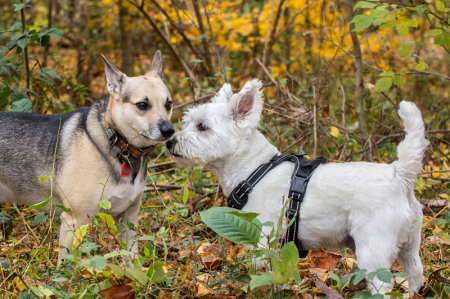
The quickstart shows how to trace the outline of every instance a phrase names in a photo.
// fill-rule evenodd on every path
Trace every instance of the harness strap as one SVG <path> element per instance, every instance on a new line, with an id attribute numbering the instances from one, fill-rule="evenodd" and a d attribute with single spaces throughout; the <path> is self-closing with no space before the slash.
<path id="1" fill-rule="evenodd" d="M 268 163 L 260 165 L 246 180 L 242 180 L 229 196 L 228 203 L 228 207 L 235 208 L 240 210 L 245 206 L 248 201 L 248 195 L 253 191 L 253 187 L 271 170 L 285 161 L 295 162 L 295 167 L 291 179 L 291 186 L 288 195 L 291 200 L 288 208 L 286 212 L 288 223 L 293 222 L 288 228 L 285 237 L 279 242 L 283 245 L 289 242 L 294 241 L 299 252 L 300 257 L 305 257 L 308 252 L 303 250 L 302 244 L 298 236 L 297 230 L 299 226 L 300 209 L 308 182 L 314 171 L 319 165 L 327 162 L 326 157 L 320 157 L 312 161 L 305 158 L 303 154 L 291 154 L 285 155 L 281 154 L 273 157 Z"/>

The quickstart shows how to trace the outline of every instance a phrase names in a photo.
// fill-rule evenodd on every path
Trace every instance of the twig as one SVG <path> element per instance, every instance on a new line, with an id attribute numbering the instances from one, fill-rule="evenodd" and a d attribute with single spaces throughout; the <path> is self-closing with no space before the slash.
<path id="1" fill-rule="evenodd" d="M 271 10 L 269 18 L 269 21 L 264 42 L 263 53 L 262 61 L 265 62 L 266 60 L 266 56 L 267 48 L 269 37 L 270 29 L 272 24 L 273 16 L 275 1 L 276 0 L 272 0 Z"/>
<path id="2" fill-rule="evenodd" d="M 449 80 L 450 80 L 450 77 L 437 73 L 426 71 L 416 71 L 412 72 L 406 72 L 403 74 L 408 75 L 425 74 L 432 75 L 443 78 Z M 331 42 L 337 47 L 341 50 L 348 56 L 354 59 L 356 57 L 341 47 L 332 40 L 329 36 L 324 33 L 327 38 L 327 40 Z M 368 63 L 367 63 L 363 61 L 362 63 L 367 67 L 378 72 L 384 72 L 384 70 L 374 67 Z M 394 73 L 398 75 L 400 73 Z"/>
<path id="3" fill-rule="evenodd" d="M 345 109 L 346 99 L 344 87 L 341 84 L 340 88 L 342 93 L 343 98 L 342 103 L 342 127 L 345 127 Z M 346 147 L 349 141 L 349 138 L 348 133 L 345 133 L 346 139 L 346 141 L 342 147 L 342 149 L 339 157 L 339 161 L 342 161 L 342 157 L 344 153 Z"/>
<path id="4" fill-rule="evenodd" d="M 316 109 L 317 111 L 316 105 L 317 107 L 317 102 L 316 89 L 314 85 L 313 86 L 313 97 L 314 101 L 313 110 L 313 122 L 314 140 L 314 158 L 318 157 L 317 156 L 317 113 Z"/>
<path id="5" fill-rule="evenodd" d="M 268 65 L 268 62 L 270 59 L 272 48 L 276 40 L 275 37 L 276 32 L 280 18 L 281 13 L 283 4 L 284 4 L 284 0 L 280 0 L 279 3 L 276 16 L 271 29 L 271 32 L 267 46 L 267 52 L 263 53 L 263 61 L 262 61 L 265 66 Z M 273 14 L 273 10 L 272 8 L 272 12 Z"/>
<path id="6" fill-rule="evenodd" d="M 26 80 L 27 88 L 30 89 L 30 73 L 29 64 L 28 49 L 26 45 L 25 44 L 24 51 L 25 62 L 26 72 Z M 22 30 L 22 34 L 24 34 L 25 28 L 25 17 L 24 13 L 26 2 L 25 0 L 22 0 L 22 2 L 24 6 L 21 10 L 21 14 Z M 29 95 L 30 95 L 29 91 L 28 94 Z"/>
<path id="7" fill-rule="evenodd" d="M 299 142 L 306 138 L 313 133 L 309 132 L 301 136 L 287 147 L 281 150 L 281 152 L 285 152 L 289 149 L 294 146 Z M 307 141 L 306 139 L 305 143 Z"/>
<path id="8" fill-rule="evenodd" d="M 156 23 L 148 13 L 144 9 L 144 1 L 140 6 L 137 2 L 130 0 L 126 0 L 130 3 L 136 7 L 144 16 L 155 30 L 162 40 L 170 50 L 177 60 L 181 65 L 184 71 L 189 79 L 191 84 L 190 84 L 192 91 L 195 97 L 195 89 L 199 89 L 200 87 L 196 81 L 194 76 L 190 69 L 186 63 L 181 57 L 181 56 L 178 52 L 173 46 L 156 24 Z"/>
<path id="9" fill-rule="evenodd" d="M 306 113 L 307 109 L 303 104 L 302 104 L 300 100 L 293 95 L 287 90 L 283 87 L 277 82 L 274 79 L 270 74 L 266 67 L 263 64 L 258 58 L 255 58 L 255 60 L 260 66 L 263 70 L 264 72 L 269 78 L 272 83 L 286 96 L 293 102 L 296 102 L 298 106 L 304 109 Z"/>
<path id="10" fill-rule="evenodd" d="M 164 166 L 172 165 L 176 163 L 175 161 L 170 161 L 168 162 L 164 162 L 156 164 L 153 164 L 148 167 L 149 169 L 151 168 L 155 168 L 159 167 Z"/>
<path id="11" fill-rule="evenodd" d="M 420 175 L 432 174 L 437 173 L 445 173 L 450 172 L 450 170 L 439 170 L 435 171 L 432 171 L 422 172 L 418 174 Z"/>
<path id="12" fill-rule="evenodd" d="M 313 4 L 314 4 L 318 1 L 313 1 L 309 3 L 294 15 L 291 20 L 279 33 L 276 37 L 275 40 L 276 40 L 292 25 L 295 21 L 298 16 L 304 12 L 307 8 Z"/>
<path id="13" fill-rule="evenodd" d="M 224 76 L 226 83 L 229 83 L 229 81 L 223 66 L 217 46 L 210 21 L 205 2 L 205 0 L 202 0 L 203 5 L 205 13 L 210 30 L 210 32 L 215 50 L 215 54 L 222 72 Z"/>
<path id="14" fill-rule="evenodd" d="M 191 101 L 181 104 L 175 107 L 174 107 L 173 111 L 174 110 L 180 109 L 191 104 L 198 103 L 202 102 L 211 98 L 215 96 L 216 94 L 217 93 L 212 93 L 195 99 Z M 267 87 L 271 87 L 275 85 L 272 83 L 268 83 L 270 84 L 263 84 L 263 88 Z M 242 89 L 240 88 L 238 89 L 233 89 L 233 92 L 238 92 Z"/>
<path id="15" fill-rule="evenodd" d="M 209 49 L 209 44 L 205 36 L 205 30 L 198 2 L 198 0 L 192 0 L 192 1 L 194 8 L 195 13 L 197 18 L 198 26 L 199 33 L 203 36 L 202 40 L 202 44 L 203 50 L 205 57 L 205 61 L 208 68 L 208 76 L 214 76 L 214 69 Z"/>

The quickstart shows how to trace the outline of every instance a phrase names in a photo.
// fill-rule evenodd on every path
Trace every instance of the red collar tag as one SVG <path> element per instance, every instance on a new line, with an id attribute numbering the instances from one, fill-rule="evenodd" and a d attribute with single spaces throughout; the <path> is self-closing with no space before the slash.
<path id="1" fill-rule="evenodd" d="M 131 168 L 127 163 L 122 163 L 120 175 L 122 177 L 126 177 L 130 176 L 130 172 Z"/>

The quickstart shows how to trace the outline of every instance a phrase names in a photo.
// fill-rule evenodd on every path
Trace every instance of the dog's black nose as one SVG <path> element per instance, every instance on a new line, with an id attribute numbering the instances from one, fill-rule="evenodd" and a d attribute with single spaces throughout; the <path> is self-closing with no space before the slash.
<path id="1" fill-rule="evenodd" d="M 170 122 L 164 122 L 160 127 L 161 135 L 166 138 L 168 138 L 172 136 L 175 132 L 175 130 L 173 126 Z"/>
<path id="2" fill-rule="evenodd" d="M 177 142 L 177 140 L 175 139 L 170 139 L 172 140 L 168 140 L 166 143 L 167 148 L 170 150 L 172 149 Z"/>

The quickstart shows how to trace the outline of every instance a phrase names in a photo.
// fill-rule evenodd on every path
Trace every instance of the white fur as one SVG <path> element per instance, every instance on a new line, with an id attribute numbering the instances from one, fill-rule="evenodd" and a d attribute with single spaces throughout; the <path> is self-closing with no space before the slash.
<path id="1" fill-rule="evenodd" d="M 403 264 L 406 271 L 411 274 L 410 281 L 410 296 L 422 286 L 422 275 L 423 269 L 419 255 L 422 215 L 421 206 L 414 196 L 413 185 L 422 166 L 421 162 L 424 150 L 428 143 L 425 138 L 421 113 L 413 103 L 403 101 L 400 105 L 399 115 L 403 120 L 406 133 L 405 139 L 398 147 L 399 160 L 391 164 L 381 164 L 361 162 L 347 163 L 331 163 L 318 167 L 309 183 L 301 209 L 299 231 L 298 236 L 306 249 L 349 247 L 355 249 L 359 267 L 371 272 L 381 268 L 388 268 L 397 256 Z M 176 143 L 170 147 L 170 151 L 175 155 L 180 163 L 186 165 L 204 165 L 213 171 L 217 176 L 227 197 L 241 180 L 245 179 L 260 165 L 269 161 L 279 151 L 256 129 L 263 105 L 259 80 L 248 81 L 241 93 L 230 96 L 228 92 L 231 88 L 225 85 L 212 102 L 189 110 L 183 118 L 184 123 L 182 131 L 176 133 L 174 137 Z M 287 197 L 294 163 L 284 162 L 265 176 L 255 187 L 244 210 L 259 213 L 260 222 L 272 221 L 276 223 L 282 211 L 282 199 Z M 251 95 L 253 102 L 251 110 L 243 115 L 238 114 L 237 106 L 244 95 Z M 374 278 L 373 285 L 369 288 L 374 293 L 383 293 L 391 291 L 391 287 Z M 201 132 L 197 126 L 201 123 L 207 124 L 208 130 Z"/>

